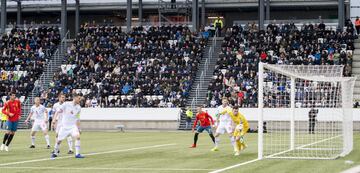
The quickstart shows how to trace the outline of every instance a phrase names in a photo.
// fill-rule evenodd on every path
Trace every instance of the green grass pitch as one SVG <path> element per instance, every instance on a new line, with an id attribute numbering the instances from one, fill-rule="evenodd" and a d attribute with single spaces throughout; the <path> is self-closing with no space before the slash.
<path id="1" fill-rule="evenodd" d="M 193 136 L 192 132 L 128 132 L 124 133 L 118 132 L 83 132 L 81 142 L 82 152 L 87 157 L 84 159 L 76 159 L 66 154 L 67 150 L 67 145 L 65 141 L 62 143 L 59 159 L 54 160 L 50 160 L 50 153 L 52 149 L 45 149 L 45 140 L 41 133 L 37 134 L 35 149 L 29 149 L 30 142 L 29 131 L 19 131 L 15 137 L 10 148 L 10 152 L 0 152 L 0 173 L 30 173 L 34 172 L 39 173 L 58 173 L 62 172 L 79 173 L 140 173 L 158 172 L 163 173 L 188 172 L 201 173 L 209 172 L 252 160 L 257 159 L 257 134 L 247 134 L 246 140 L 249 147 L 237 157 L 233 156 L 232 148 L 229 140 L 227 136 L 222 136 L 220 147 L 220 151 L 216 152 L 209 151 L 213 146 L 209 137 L 206 133 L 200 134 L 199 139 L 198 148 L 194 149 L 188 148 L 192 144 Z M 326 173 L 337 173 L 360 164 L 360 136 L 356 132 L 354 136 L 355 143 L 353 152 L 345 158 L 340 158 L 336 160 L 294 160 L 272 159 L 262 160 L 248 164 L 226 171 L 232 173 L 267 173 L 271 172 L 282 173 L 303 173 L 307 172 Z M 52 145 L 54 140 L 54 133 L 50 133 Z M 345 160 L 351 160 L 355 164 L 346 164 Z"/>

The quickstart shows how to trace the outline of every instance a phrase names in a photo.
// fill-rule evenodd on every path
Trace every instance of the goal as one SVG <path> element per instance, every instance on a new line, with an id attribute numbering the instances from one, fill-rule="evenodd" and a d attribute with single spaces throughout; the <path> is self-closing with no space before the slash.
<path id="1" fill-rule="evenodd" d="M 259 117 L 258 126 L 258 159 L 269 158 L 302 159 L 334 159 L 349 154 L 353 148 L 353 126 L 352 121 L 353 117 L 352 113 L 353 89 L 356 78 L 350 77 L 343 77 L 343 65 L 275 65 L 259 63 L 258 94 Z"/>

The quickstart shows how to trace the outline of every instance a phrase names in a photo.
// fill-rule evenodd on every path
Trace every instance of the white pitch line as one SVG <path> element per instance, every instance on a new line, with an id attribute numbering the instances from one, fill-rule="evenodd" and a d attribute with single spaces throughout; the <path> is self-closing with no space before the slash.
<path id="1" fill-rule="evenodd" d="M 150 171 L 210 171 L 215 169 L 203 169 L 193 168 L 195 169 L 187 168 L 183 168 L 185 169 L 179 168 L 110 168 L 92 167 L 75 168 L 73 167 L 35 167 L 0 167 L 2 169 L 27 169 L 40 170 L 44 169 L 49 170 L 131 170 Z"/>
<path id="2" fill-rule="evenodd" d="M 103 154 L 107 154 L 121 152 L 131 151 L 138 150 L 147 149 L 163 147 L 177 145 L 173 143 L 174 144 L 165 144 L 149 146 L 139 147 L 126 149 L 116 150 L 100 152 L 84 154 L 82 155 L 86 156 L 99 155 Z M 14 162 L 0 164 L 0 167 L 5 166 L 14 165 L 18 164 L 29 163 L 45 161 L 51 160 L 50 157 L 49 158 L 37 159 L 24 161 Z M 61 157 L 57 157 L 55 160 L 70 158 L 75 157 L 73 156 L 65 156 Z"/>
<path id="3" fill-rule="evenodd" d="M 249 164 L 260 160 L 262 159 L 253 159 L 255 160 L 251 160 L 246 162 L 241 163 L 231 166 L 221 169 L 219 169 L 214 171 L 208 172 L 211 173 L 218 173 L 223 172 L 227 170 L 231 169 L 244 165 Z"/>
<path id="4" fill-rule="evenodd" d="M 351 168 L 340 173 L 359 173 L 360 171 L 360 166 L 356 166 L 356 167 Z"/>
<path id="5" fill-rule="evenodd" d="M 218 173 L 231 169 L 244 165 L 249 164 L 260 160 L 262 159 L 253 159 L 255 160 L 251 160 L 246 162 L 241 163 L 231 166 L 221 169 L 210 172 L 208 173 Z M 303 149 L 301 148 L 305 147 L 316 144 L 327 141 L 328 140 L 330 140 L 341 136 L 343 135 L 339 135 L 337 136 L 325 139 L 312 143 L 303 145 L 296 148 L 297 149 Z M 291 148 L 290 150 L 288 150 L 281 152 L 270 155 L 265 157 L 266 158 L 270 158 L 278 155 L 283 154 L 292 150 Z"/>

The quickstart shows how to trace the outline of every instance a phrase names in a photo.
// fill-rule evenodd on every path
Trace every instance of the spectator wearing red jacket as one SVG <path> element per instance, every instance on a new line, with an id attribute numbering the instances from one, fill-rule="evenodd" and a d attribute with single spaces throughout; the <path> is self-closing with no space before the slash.
<path id="1" fill-rule="evenodd" d="M 8 147 L 10 144 L 17 130 L 18 122 L 21 116 L 21 104 L 19 100 L 17 99 L 16 98 L 16 93 L 14 92 L 12 92 L 10 96 L 10 100 L 4 104 L 4 106 L 2 110 L 2 113 L 6 115 L 8 118 L 7 123 L 6 121 L 7 129 L 7 130 L 4 136 L 2 145 L 1 145 L 0 149 L 2 152 L 5 148 L 5 151 L 8 151 Z"/>
<path id="2" fill-rule="evenodd" d="M 195 132 L 194 138 L 194 142 L 192 146 L 189 148 L 196 148 L 196 146 L 198 138 L 199 133 L 202 133 L 204 130 L 208 132 L 214 144 L 215 144 L 215 138 L 213 135 L 212 130 L 212 126 L 214 123 L 213 118 L 206 112 L 202 111 L 202 106 L 200 106 L 197 108 L 197 112 L 196 119 L 193 126 L 192 131 L 193 132 Z M 197 124 L 199 121 L 200 123 L 200 125 L 198 127 Z M 196 132 L 195 131 L 195 127 L 197 127 Z"/>

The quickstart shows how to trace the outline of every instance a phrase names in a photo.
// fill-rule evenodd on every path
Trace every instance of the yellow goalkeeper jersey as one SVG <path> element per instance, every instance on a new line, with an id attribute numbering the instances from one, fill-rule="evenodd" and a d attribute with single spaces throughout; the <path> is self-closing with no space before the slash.
<path id="1" fill-rule="evenodd" d="M 244 116 L 244 115 L 239 112 L 237 112 L 239 113 L 235 116 L 232 110 L 226 110 L 221 113 L 221 114 L 228 113 L 231 117 L 233 121 L 236 125 L 242 124 L 243 126 L 242 131 L 241 129 L 240 135 L 242 135 L 246 134 L 249 129 L 249 124 L 245 117 Z"/>

